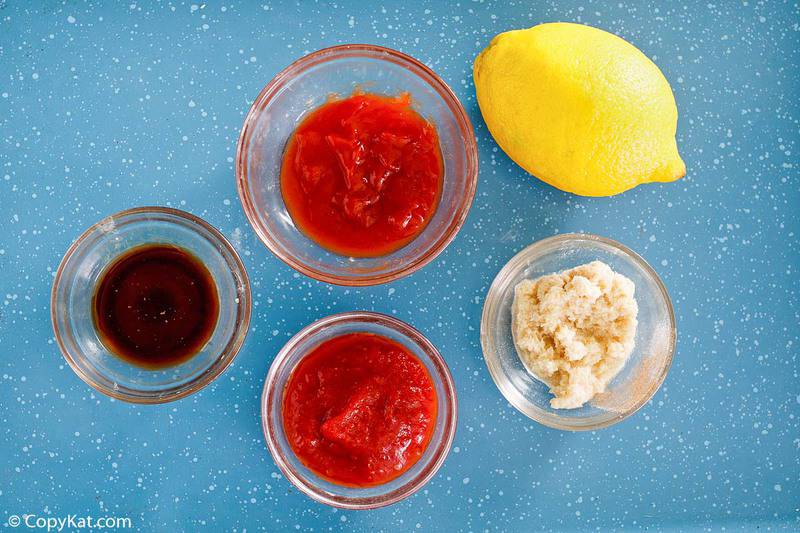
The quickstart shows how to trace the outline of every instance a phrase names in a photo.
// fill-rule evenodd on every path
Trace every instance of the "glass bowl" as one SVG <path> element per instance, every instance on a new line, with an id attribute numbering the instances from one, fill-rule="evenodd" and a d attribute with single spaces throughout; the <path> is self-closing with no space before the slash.
<path id="1" fill-rule="evenodd" d="M 51 297 L 51 316 L 57 342 L 66 360 L 79 377 L 97 390 L 114 398 L 135 403 L 163 403 L 181 398 L 199 390 L 223 372 L 233 360 L 244 341 L 249 326 L 251 298 L 248 276 L 236 252 L 219 231 L 194 215 L 174 209 L 161 207 L 142 207 L 123 211 L 105 218 L 91 227 L 76 240 L 65 254 L 56 274 Z M 219 316 L 211 337 L 201 351 L 185 362 L 169 367 L 151 370 L 136 366 L 111 353 L 100 340 L 93 321 L 93 296 L 101 274 L 119 256 L 134 247 L 152 243 L 171 244 L 185 249 L 201 260 L 213 277 L 219 297 Z"/>
<path id="2" fill-rule="evenodd" d="M 491 375 L 500 391 L 513 406 L 532 419 L 547 426 L 564 430 L 593 430 L 611 425 L 628 417 L 650 400 L 664 380 L 671 363 L 676 341 L 676 329 L 672 305 L 666 289 L 656 273 L 643 258 L 621 244 L 599 236 L 584 234 L 565 234 L 538 241 L 519 252 L 500 271 L 490 287 L 484 304 L 481 325 L 481 341 L 485 360 Z M 639 309 L 635 345 L 628 361 L 606 390 L 578 409 L 552 409 L 549 402 L 552 397 L 549 387 L 529 373 L 518 356 L 513 340 L 511 323 L 514 288 L 520 281 L 566 270 L 595 260 L 605 261 L 614 271 L 631 279 L 635 285 L 635 296 Z"/>
<path id="3" fill-rule="evenodd" d="M 445 361 L 433 345 L 418 331 L 406 323 L 386 315 L 369 312 L 350 312 L 329 316 L 307 326 L 294 336 L 278 353 L 268 373 L 262 395 L 261 409 L 263 430 L 268 447 L 276 463 L 287 479 L 304 494 L 324 504 L 346 509 L 372 509 L 392 504 L 413 494 L 432 478 L 444 461 L 449 451 L 455 434 L 457 422 L 457 398 L 451 375 Z M 438 400 L 438 413 L 433 435 L 422 457 L 408 470 L 398 477 L 384 484 L 370 487 L 349 487 L 335 484 L 322 478 L 302 464 L 293 451 L 284 433 L 282 411 L 284 390 L 289 376 L 302 358 L 322 342 L 340 335 L 355 332 L 366 332 L 382 335 L 402 344 L 426 366 L 434 383 Z"/>
<path id="4" fill-rule="evenodd" d="M 431 261 L 452 241 L 466 218 L 476 189 L 478 164 L 476 142 L 471 124 L 463 108 L 449 87 L 430 69 L 415 59 L 394 50 L 372 45 L 343 45 L 317 51 L 297 60 L 277 75 L 259 94 L 246 117 L 238 143 L 236 169 L 238 191 L 246 216 L 260 238 L 276 256 L 298 271 L 315 279 L 340 285 L 361 286 L 385 283 L 412 273 Z M 325 103 L 331 94 L 347 96 L 356 89 L 393 96 L 406 92 L 410 94 L 418 112 L 437 126 L 444 165 L 441 198 L 435 214 L 421 233 L 407 245 L 387 255 L 376 257 L 348 257 L 328 251 L 306 236 L 296 227 L 284 204 L 280 184 L 280 170 L 285 147 L 289 138 L 306 113 Z"/>

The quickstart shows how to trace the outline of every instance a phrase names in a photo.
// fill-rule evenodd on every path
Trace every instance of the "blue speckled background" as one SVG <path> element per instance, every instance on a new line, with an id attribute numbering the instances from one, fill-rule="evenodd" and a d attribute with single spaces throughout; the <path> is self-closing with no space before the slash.
<path id="1" fill-rule="evenodd" d="M 354 2 L 312 3 L 50 2 L 0 1 L 0 524 L 12 514 L 130 516 L 136 529 L 169 531 L 342 530 L 426 531 L 668 529 L 800 529 L 800 295 L 800 178 L 797 155 L 800 150 L 800 10 L 792 2 L 556 2 Z M 317 48 L 345 42 L 370 42 L 397 48 L 426 62 L 450 84 L 473 119 L 481 153 L 480 184 L 470 216 L 457 239 L 435 262 L 411 277 L 389 285 L 354 290 L 321 284 L 298 275 L 271 255 L 251 231 L 236 196 L 233 157 L 244 114 L 264 83 L 292 60 Z M 254 316 L 248 340 L 232 367 L 213 385 L 188 399 L 161 406 L 132 406 L 98 395 L 71 372 L 53 342 L 48 301 L 53 274 L 65 249 L 88 225 L 118 210 L 148 203 L 184 208 L 212 222 L 237 245 L 254 283 Z M 452 452 L 438 475 L 417 496 L 375 512 L 343 512 L 312 503 L 282 478 L 263 444 L 258 407 L 262 382 L 275 353 L 299 328 L 326 314 L 360 308 L 392 313 L 418 327 L 439 347 L 454 373 L 460 400 L 460 425 Z M 678 348 L 670 375 L 651 403 L 626 422 L 595 433 L 569 434 L 540 427 L 511 408 L 492 383 L 482 359 L 478 330 L 483 297 L 496 272 L 517 251 L 535 239 L 567 231 L 589 231 L 617 239 L 641 253 L 660 272 L 673 297 L 679 327 Z M 524 174 L 493 143 L 477 110 L 471 73 L 472 58 L 497 32 L 556 20 L 584 22 L 622 35 L 656 61 L 672 84 L 679 108 L 678 143 L 689 170 L 686 178 L 673 184 L 644 186 L 610 199 L 587 199 L 562 193 Z"/>

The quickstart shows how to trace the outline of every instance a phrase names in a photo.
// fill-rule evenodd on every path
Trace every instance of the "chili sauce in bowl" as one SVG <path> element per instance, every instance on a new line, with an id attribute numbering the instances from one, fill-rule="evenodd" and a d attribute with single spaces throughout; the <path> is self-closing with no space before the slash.
<path id="1" fill-rule="evenodd" d="M 365 93 L 356 93 L 344 99 L 333 98 L 313 111 L 298 125 L 287 146 L 281 170 L 281 189 L 288 211 L 301 231 L 321 246 L 336 253 L 357 257 L 381 256 L 402 247 L 419 234 L 433 215 L 439 200 L 443 171 L 441 152 L 436 127 L 413 110 L 409 93 L 394 97 Z"/>
<path id="2" fill-rule="evenodd" d="M 391 316 L 362 311 L 353 311 L 323 318 L 307 326 L 290 339 L 275 357 L 265 381 L 261 411 L 265 440 L 274 460 L 287 480 L 305 494 L 321 503 L 347 509 L 372 509 L 392 504 L 413 494 L 435 475 L 451 447 L 457 425 L 457 400 L 453 381 L 444 359 L 432 344 L 413 327 Z"/>
<path id="3" fill-rule="evenodd" d="M 377 285 L 404 277 L 430 263 L 453 240 L 466 219 L 477 185 L 478 157 L 474 131 L 465 110 L 446 83 L 422 62 L 397 51 L 378 46 L 349 44 L 318 50 L 294 61 L 268 83 L 254 101 L 244 121 L 237 148 L 236 163 L 237 187 L 245 214 L 260 240 L 280 259 L 298 271 L 317 280 L 347 286 Z"/>
<path id="4" fill-rule="evenodd" d="M 401 475 L 419 460 L 431 439 L 437 415 L 437 399 L 434 384 L 429 373 L 422 362 L 401 344 L 381 335 L 357 332 L 335 337 L 324 342 L 303 358 L 291 374 L 284 393 L 283 414 L 284 430 L 293 451 L 306 466 L 332 482 L 352 486 L 371 486 L 384 483 Z"/>

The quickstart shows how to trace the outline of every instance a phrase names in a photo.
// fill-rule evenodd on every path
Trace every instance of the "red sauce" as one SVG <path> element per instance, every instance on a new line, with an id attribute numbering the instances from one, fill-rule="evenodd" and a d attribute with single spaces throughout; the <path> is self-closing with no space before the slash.
<path id="1" fill-rule="evenodd" d="M 301 231 L 324 248 L 343 255 L 365 257 L 385 255 L 404 246 L 420 233 L 433 215 L 439 200 L 443 171 L 443 166 L 438 136 L 435 127 L 411 108 L 410 96 L 389 97 L 365 93 L 358 93 L 344 99 L 333 99 L 310 113 L 299 125 L 288 143 L 282 164 L 281 185 L 284 201 L 292 218 Z"/>
<path id="2" fill-rule="evenodd" d="M 424 452 L 432 436 L 437 414 L 437 396 L 431 377 L 423 363 L 402 345 L 385 337 L 368 333 L 352 333 L 333 338 L 324 342 L 303 358 L 293 371 L 284 391 L 283 422 L 289 444 L 301 462 L 318 474 L 334 483 L 349 486 L 375 486 L 396 478 L 416 463 Z"/>

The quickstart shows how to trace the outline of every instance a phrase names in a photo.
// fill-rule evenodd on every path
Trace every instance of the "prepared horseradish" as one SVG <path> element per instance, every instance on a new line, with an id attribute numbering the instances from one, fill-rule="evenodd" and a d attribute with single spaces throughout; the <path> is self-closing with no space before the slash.
<path id="1" fill-rule="evenodd" d="M 524 280 L 516 285 L 512 313 L 512 327 L 515 345 L 519 356 L 529 371 L 550 388 L 555 397 L 551 399 L 550 406 L 555 409 L 579 408 L 598 394 L 604 392 L 610 381 L 620 372 L 633 350 L 637 325 L 638 306 L 634 296 L 635 285 L 630 279 L 613 271 L 606 263 L 595 261 L 559 273 L 546 275 L 533 280 Z"/>

